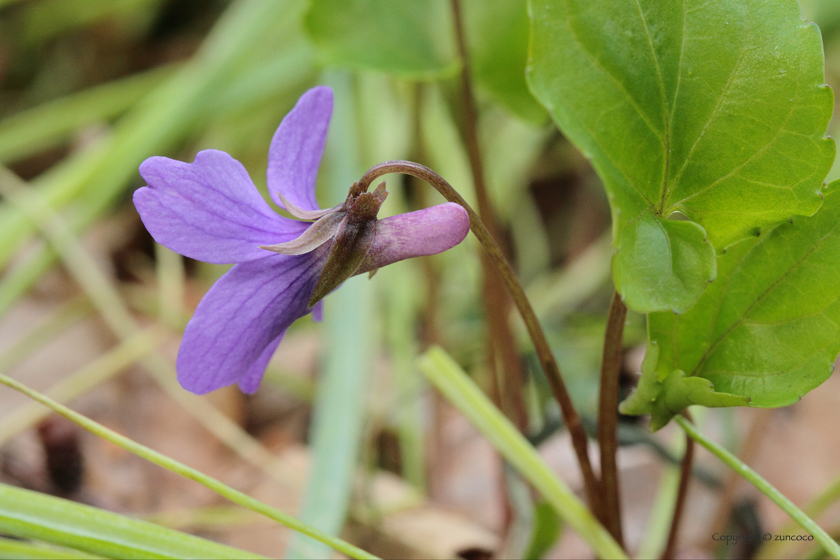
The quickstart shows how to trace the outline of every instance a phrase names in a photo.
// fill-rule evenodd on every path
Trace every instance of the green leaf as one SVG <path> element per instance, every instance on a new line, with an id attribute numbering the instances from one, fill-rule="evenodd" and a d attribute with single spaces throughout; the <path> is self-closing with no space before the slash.
<path id="1" fill-rule="evenodd" d="M 529 26 L 526 0 L 470 0 L 464 3 L 464 11 L 472 76 L 478 86 L 494 100 L 524 120 L 540 124 L 545 123 L 547 116 L 546 111 L 534 98 L 528 89 L 525 77 L 529 32 Z"/>
<path id="2" fill-rule="evenodd" d="M 715 392 L 713 383 L 701 377 L 687 377 L 683 370 L 664 371 L 662 376 L 657 375 L 657 368 L 660 363 L 659 358 L 660 351 L 657 343 L 652 341 L 648 346 L 646 355 L 642 367 L 642 376 L 636 389 L 619 407 L 622 414 L 631 415 L 651 414 L 651 430 L 656 431 L 664 426 L 677 414 L 689 406 L 694 405 L 714 407 L 747 406 L 750 401 L 748 397 Z"/>
<path id="3" fill-rule="evenodd" d="M 712 284 L 690 311 L 681 315 L 666 312 L 650 314 L 648 318 L 649 344 L 639 388 L 620 408 L 627 414 L 654 413 L 655 430 L 690 403 L 708 406 L 730 406 L 737 404 L 731 395 L 737 395 L 755 407 L 779 407 L 795 402 L 830 376 L 840 347 L 840 246 L 840 181 L 826 186 L 824 206 L 813 217 L 796 217 L 765 234 L 744 240 L 730 247 L 718 259 L 719 280 Z"/>
<path id="4" fill-rule="evenodd" d="M 371 70 L 391 73 L 403 78 L 423 80 L 435 79 L 453 74 L 459 67 L 453 37 L 453 26 L 448 4 L 445 0 L 313 0 L 304 19 L 306 31 L 317 47 L 325 64 L 355 70 Z"/>
<path id="5" fill-rule="evenodd" d="M 184 533 L 70 501 L 0 483 L 0 532 L 17 537 L 36 539 L 109 558 L 261 558 L 261 556 Z"/>
<path id="6" fill-rule="evenodd" d="M 812 215 L 820 206 L 819 190 L 834 158 L 834 142 L 824 136 L 833 106 L 833 93 L 824 83 L 822 42 L 817 27 L 802 20 L 796 0 L 673 0 L 640 0 L 620 2 L 609 0 L 531 0 L 532 34 L 529 86 L 563 131 L 591 159 L 608 192 L 614 220 L 614 281 L 629 307 L 640 312 L 687 311 L 714 277 L 714 247 L 720 249 L 793 215 Z M 668 220 L 677 211 L 695 223 L 691 231 Z"/>

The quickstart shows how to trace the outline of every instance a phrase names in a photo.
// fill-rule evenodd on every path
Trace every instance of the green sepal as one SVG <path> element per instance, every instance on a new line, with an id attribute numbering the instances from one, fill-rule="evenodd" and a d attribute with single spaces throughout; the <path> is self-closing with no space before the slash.
<path id="1" fill-rule="evenodd" d="M 367 256 L 375 240 L 378 211 L 388 194 L 385 188 L 385 183 L 381 183 L 373 193 L 364 192 L 360 195 L 356 184 L 351 187 L 350 196 L 345 204 L 346 212 L 336 230 L 327 260 L 322 273 L 308 304 L 310 308 L 349 278 L 354 275 Z"/>

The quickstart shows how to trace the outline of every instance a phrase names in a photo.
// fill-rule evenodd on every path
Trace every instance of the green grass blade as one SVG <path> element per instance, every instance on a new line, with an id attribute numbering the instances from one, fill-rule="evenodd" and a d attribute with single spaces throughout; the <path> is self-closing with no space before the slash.
<path id="1" fill-rule="evenodd" d="M 7 538 L 0 538 L 0 560 L 77 560 L 84 560 L 100 558 L 100 556 L 95 556 L 75 550 L 57 547 L 36 543 Z"/>
<path id="2" fill-rule="evenodd" d="M 353 558 L 360 559 L 375 559 L 378 558 L 344 541 L 312 527 L 283 512 L 230 487 L 219 481 L 201 472 L 125 437 L 78 413 L 73 411 L 26 386 L 0 373 L 0 383 L 18 391 L 41 403 L 55 412 L 94 434 L 134 454 L 183 477 L 193 480 L 233 502 L 263 515 L 288 527 L 312 537 Z"/>
<path id="3" fill-rule="evenodd" d="M 75 130 L 87 124 L 112 118 L 126 111 L 173 72 L 172 66 L 164 66 L 54 100 L 13 115 L 0 121 L 0 163 L 6 163 L 53 146 L 69 137 Z"/>
<path id="4" fill-rule="evenodd" d="M 112 135 L 62 165 L 61 170 L 46 174 L 32 183 L 52 207 L 60 207 L 84 194 L 80 228 L 89 225 L 123 190 L 129 181 L 137 177 L 137 166 L 148 156 L 166 151 L 185 135 L 205 108 L 217 98 L 216 94 L 244 63 L 257 42 L 265 39 L 267 33 L 283 33 L 295 25 L 296 17 L 288 17 L 297 4 L 291 1 L 265 2 L 261 0 L 241 0 L 232 4 L 216 25 L 194 58 L 174 76 L 156 88 L 119 121 Z M 24 240 L 32 234 L 32 228 L 21 214 L 13 208 L 3 207 L 0 211 L 0 263 L 6 263 Z"/>
<path id="5" fill-rule="evenodd" d="M 599 557 L 625 559 L 627 555 L 572 491 L 550 468 L 535 449 L 491 402 L 451 357 L 439 347 L 433 347 L 419 358 L 419 367 L 429 380 L 491 443 L 502 455 L 555 509 L 562 519 L 581 536 Z"/>
<path id="6" fill-rule="evenodd" d="M 89 506 L 0 483 L 0 531 L 14 536 L 35 539 L 110 558 L 140 559 L 155 558 L 260 558 L 260 556 L 184 533 Z M 58 558 L 63 557 L 43 555 L 47 558 Z"/>
<path id="7" fill-rule="evenodd" d="M 41 44 L 61 34 L 84 27 L 108 18 L 126 18 L 133 23 L 142 24 L 162 1 L 158 0 L 41 0 L 37 2 L 30 2 L 22 12 L 17 23 L 21 35 L 19 41 L 26 46 L 31 47 Z"/>

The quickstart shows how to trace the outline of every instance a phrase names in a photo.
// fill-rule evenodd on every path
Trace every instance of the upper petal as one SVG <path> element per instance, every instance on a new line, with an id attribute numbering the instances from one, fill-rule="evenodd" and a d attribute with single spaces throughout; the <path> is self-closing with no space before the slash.
<path id="1" fill-rule="evenodd" d="M 355 274 L 361 274 L 409 258 L 435 254 L 448 250 L 461 242 L 469 231 L 469 217 L 465 209 L 456 203 L 446 203 L 441 205 L 383 219 L 377 222 L 376 237 L 367 257 Z"/>
<path id="2" fill-rule="evenodd" d="M 299 99 L 295 107 L 284 118 L 274 136 L 269 150 L 267 176 L 267 184 L 273 200 L 280 206 L 285 208 L 277 193 L 282 193 L 283 197 L 294 206 L 303 210 L 312 211 L 319 209 L 315 195 L 315 188 L 317 173 L 322 156 L 333 106 L 333 95 L 330 87 L 320 86 L 309 90 Z"/>
<path id="3" fill-rule="evenodd" d="M 259 248 L 260 245 L 286 242 L 299 236 L 309 225 L 282 217 L 272 210 L 258 192 L 243 166 L 228 154 L 213 149 L 197 153 L 194 163 L 186 163 L 162 157 L 151 157 L 140 165 L 140 173 L 149 185 L 134 192 L 133 200 L 144 224 L 155 240 L 173 250 L 194 259 L 221 264 L 243 262 L 268 256 L 269 252 Z"/>
<path id="4" fill-rule="evenodd" d="M 283 332 L 296 320 L 309 312 L 307 304 L 323 265 L 324 256 L 322 251 L 303 255 L 289 256 L 270 253 L 268 258 L 237 264 L 216 283 L 201 301 L 186 328 L 177 358 L 178 380 L 185 389 L 198 394 L 203 394 L 240 381 L 246 391 L 253 392 L 258 385 L 265 367 Z"/>

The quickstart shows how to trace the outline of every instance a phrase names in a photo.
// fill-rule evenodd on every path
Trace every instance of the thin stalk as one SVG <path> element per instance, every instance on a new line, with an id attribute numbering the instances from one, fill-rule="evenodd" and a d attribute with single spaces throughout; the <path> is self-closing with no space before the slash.
<path id="1" fill-rule="evenodd" d="M 525 379 L 525 373 L 517 352 L 515 340 L 508 319 L 511 303 L 501 279 L 485 253 L 481 257 L 483 276 L 483 303 L 494 351 L 489 353 L 489 360 L 493 362 L 493 355 L 498 356 L 503 367 L 501 372 L 494 362 L 489 364 L 489 370 L 496 373 L 502 408 L 522 432 L 527 428 L 527 418 L 522 387 Z M 466 44 L 460 0 L 451 0 L 451 4 L 457 45 L 462 64 L 460 79 L 461 104 L 463 109 L 462 132 L 472 174 L 479 214 L 493 239 L 501 245 L 500 227 L 487 191 L 483 161 L 478 136 L 478 120 L 470 73 L 470 60 Z"/>
<path id="2" fill-rule="evenodd" d="M 761 476 L 734 455 L 718 444 L 700 433 L 692 423 L 681 416 L 676 416 L 675 420 L 689 437 L 708 450 L 750 483 L 763 494 L 775 503 L 796 522 L 817 540 L 833 558 L 840 559 L 840 545 L 813 520 Z"/>
<path id="3" fill-rule="evenodd" d="M 731 472 L 718 493 L 720 497 L 715 513 L 707 530 L 707 534 L 712 534 L 725 530 L 732 513 L 732 506 L 738 487 L 742 480 L 738 472 Z M 767 428 L 768 423 L 773 412 L 772 409 L 761 409 L 756 411 L 751 425 L 738 450 L 739 460 L 746 463 L 752 460 L 760 450 Z"/>
<path id="4" fill-rule="evenodd" d="M 305 524 L 289 515 L 228 486 L 220 481 L 123 436 L 78 413 L 58 403 L 22 384 L 0 373 L 0 383 L 20 392 L 37 401 L 97 436 L 110 442 L 134 454 L 181 476 L 193 480 L 233 502 L 261 514 L 294 530 L 312 537 L 353 558 L 362 559 L 377 559 L 377 557 L 346 542 Z"/>
<path id="5" fill-rule="evenodd" d="M 427 167 L 413 162 L 403 161 L 389 161 L 377 165 L 368 170 L 358 182 L 360 188 L 365 191 L 375 179 L 388 173 L 400 173 L 413 176 L 423 180 L 440 192 L 446 200 L 461 205 L 469 215 L 471 232 L 477 237 L 501 276 L 523 319 L 555 398 L 558 402 L 563 418 L 571 437 L 574 449 L 581 471 L 587 498 L 594 512 L 601 511 L 600 504 L 599 485 L 595 477 L 588 454 L 588 442 L 580 417 L 573 404 L 545 335 L 517 277 L 498 246 L 477 214 L 453 187 L 439 175 Z"/>
<path id="6" fill-rule="evenodd" d="M 840 498 L 840 476 L 838 476 L 818 495 L 809 502 L 802 510 L 811 518 L 816 518 L 821 515 Z M 787 546 L 791 544 L 790 541 L 772 541 L 760 548 L 755 557 L 758 560 L 766 560 L 772 558 L 784 558 L 787 551 Z M 791 522 L 775 533 L 785 535 L 792 534 L 796 528 L 795 522 Z"/>
<path id="7" fill-rule="evenodd" d="M 607 320 L 601 368 L 598 430 L 598 439 L 601 463 L 601 485 L 603 505 L 603 522 L 616 540 L 623 546 L 623 542 L 617 459 L 618 442 L 617 437 L 618 420 L 619 380 L 622 362 L 622 341 L 627 309 L 619 294 L 614 292 L 612 299 Z"/>
<path id="8" fill-rule="evenodd" d="M 680 524 L 683 516 L 689 484 L 691 480 L 694 454 L 694 441 L 690 436 L 686 435 L 686 444 L 684 456 L 681 464 L 680 477 L 674 509 L 667 541 L 661 557 L 663 560 L 667 560 L 675 557 L 677 543 Z M 683 411 L 683 416 L 691 422 L 691 418 L 687 411 Z"/>

